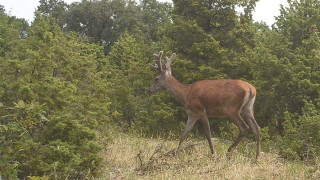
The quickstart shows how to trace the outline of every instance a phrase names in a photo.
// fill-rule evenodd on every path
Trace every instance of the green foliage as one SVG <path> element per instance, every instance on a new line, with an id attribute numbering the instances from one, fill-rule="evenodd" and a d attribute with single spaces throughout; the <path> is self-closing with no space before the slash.
<path id="1" fill-rule="evenodd" d="M 134 34 L 139 33 L 140 30 L 144 32 L 145 37 L 149 42 L 157 40 L 156 34 L 159 26 L 170 20 L 168 14 L 171 6 L 166 3 L 160 3 L 155 0 L 144 0 L 137 4 L 136 1 L 130 0 L 104 0 L 93 2 L 85 0 L 79 3 L 72 3 L 66 13 L 64 31 L 74 31 L 89 37 L 95 42 L 99 43 L 104 46 L 106 55 L 110 52 L 112 45 L 126 32 L 132 33 Z"/>
<path id="2" fill-rule="evenodd" d="M 307 160 L 311 158 L 319 157 L 320 155 L 319 146 L 320 148 L 320 125 L 319 121 L 320 115 L 315 106 L 311 103 L 305 101 L 305 104 L 303 110 L 304 115 L 300 115 L 300 116 L 288 113 L 287 112 L 285 116 L 284 129 L 284 136 L 282 140 L 281 148 L 281 152 L 283 156 L 290 158 L 297 159 L 303 159 Z"/>
<path id="3" fill-rule="evenodd" d="M 111 107 L 113 110 L 113 115 L 117 118 L 116 122 L 121 123 L 125 123 L 129 126 L 131 126 L 134 120 L 136 112 L 139 108 L 139 104 L 144 104 L 146 100 L 145 101 L 146 86 L 147 82 L 146 78 L 150 77 L 150 72 L 145 69 L 149 67 L 146 65 L 148 54 L 148 49 L 144 49 L 143 41 L 140 42 L 133 37 L 126 33 L 119 41 L 115 43 L 108 57 L 109 61 L 114 65 L 112 81 L 115 85 L 112 90 L 110 95 L 112 103 Z"/>
<path id="4" fill-rule="evenodd" d="M 194 20 L 201 29 L 205 32 L 211 34 L 216 40 L 220 42 L 221 46 L 226 47 L 233 46 L 232 37 L 233 31 L 235 31 L 239 23 L 239 17 L 237 14 L 236 7 L 244 8 L 245 13 L 239 16 L 243 18 L 251 19 L 251 12 L 254 6 L 255 6 L 256 0 L 246 1 L 248 0 L 224 0 L 226 1 L 210 0 L 206 1 L 202 0 L 190 0 L 182 1 L 174 0 L 174 14 L 182 17 L 188 21 Z"/>
<path id="5" fill-rule="evenodd" d="M 66 16 L 65 13 L 68 7 L 68 5 L 62 0 L 39 0 L 40 5 L 37 7 L 37 11 L 41 13 L 44 16 L 49 17 L 53 17 L 60 26 L 63 26 L 64 20 Z"/>
<path id="6" fill-rule="evenodd" d="M 104 125 L 110 121 L 108 116 L 110 101 L 104 94 L 108 90 L 109 84 L 104 80 L 108 74 L 109 62 L 103 57 L 103 48 L 79 39 L 76 34 L 64 35 L 53 19 L 37 15 L 36 19 L 28 32 L 28 37 L 22 42 L 17 36 L 14 40 L 21 44 L 13 48 L 25 47 L 15 55 L 6 54 L 1 62 L 1 72 L 7 72 L 1 74 L 1 86 L 0 95 L 2 102 L 5 106 L 1 111 L 1 158 L 2 164 L 1 173 L 3 178 L 25 178 L 29 176 L 48 176 L 56 178 L 80 178 L 98 175 L 102 160 L 99 154 L 101 147 L 97 142 L 97 125 Z"/>
<path id="7" fill-rule="evenodd" d="M 31 175 L 49 175 L 55 177 L 65 177 L 67 173 L 71 177 L 77 177 L 84 170 L 92 169 L 94 173 L 96 168 L 98 167 L 101 160 L 97 153 L 101 147 L 96 143 L 92 141 L 95 139 L 95 133 L 87 127 L 85 127 L 75 120 L 71 121 L 67 118 L 63 120 L 48 119 L 49 114 L 42 110 L 44 105 L 40 105 L 36 103 L 28 104 L 20 101 L 13 107 L 2 107 L 1 126 L 1 150 L 2 154 L 1 163 L 1 173 L 3 178 L 8 178 L 13 179 L 17 177 L 22 178 Z"/>
<path id="8" fill-rule="evenodd" d="M 293 0 L 289 1 L 289 7 L 287 8 L 281 7 L 281 13 L 279 17 L 277 17 L 277 22 L 274 24 L 277 26 L 277 30 L 282 33 L 289 38 L 290 42 L 292 42 L 292 48 L 294 49 L 299 47 L 303 45 L 303 41 L 309 39 L 312 35 L 312 31 L 316 28 L 320 28 L 319 22 L 320 14 L 319 7 L 320 9 L 320 2 L 313 0 L 305 0 L 301 1 Z"/>

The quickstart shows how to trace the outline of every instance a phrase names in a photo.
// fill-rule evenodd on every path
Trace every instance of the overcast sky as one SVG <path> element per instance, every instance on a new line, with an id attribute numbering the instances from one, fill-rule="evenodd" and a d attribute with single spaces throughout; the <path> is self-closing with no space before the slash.
<path id="1" fill-rule="evenodd" d="M 28 20 L 30 22 L 32 21 L 34 16 L 34 12 L 36 8 L 39 4 L 39 0 L 0 0 L 0 4 L 4 6 L 6 10 L 6 11 L 9 15 L 18 17 L 19 18 L 24 18 Z M 266 24 L 270 26 L 274 23 L 275 19 L 274 17 L 279 15 L 280 4 L 285 5 L 283 6 L 288 7 L 287 0 L 260 0 L 256 5 L 255 11 L 253 15 L 253 19 L 260 22 L 261 21 L 265 22 Z M 81 0 L 64 0 L 65 2 L 69 4 L 73 2 L 81 2 Z M 173 2 L 170 0 L 157 0 L 163 2 L 167 1 L 168 2 Z"/>

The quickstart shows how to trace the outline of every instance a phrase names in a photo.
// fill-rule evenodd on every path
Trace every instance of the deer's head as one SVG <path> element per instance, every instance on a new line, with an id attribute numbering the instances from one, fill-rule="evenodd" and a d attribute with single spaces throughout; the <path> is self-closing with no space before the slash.
<path id="1" fill-rule="evenodd" d="M 150 95 L 158 92 L 166 88 L 167 86 L 167 79 L 171 74 L 171 65 L 170 65 L 173 59 L 174 59 L 176 55 L 174 52 L 170 58 L 166 57 L 166 63 L 162 60 L 161 60 L 163 53 L 163 51 L 160 51 L 159 54 L 154 54 L 154 55 L 156 59 L 156 64 L 154 65 L 150 64 L 151 67 L 158 70 L 158 74 L 152 86 L 150 87 L 149 92 Z"/>

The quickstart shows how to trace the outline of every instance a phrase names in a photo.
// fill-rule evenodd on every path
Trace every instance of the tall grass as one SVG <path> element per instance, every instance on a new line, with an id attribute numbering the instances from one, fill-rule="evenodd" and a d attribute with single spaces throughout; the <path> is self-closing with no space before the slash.
<path id="1" fill-rule="evenodd" d="M 255 143 L 247 141 L 242 142 L 234 153 L 234 156 L 230 161 L 226 156 L 227 149 L 232 142 L 218 139 L 214 139 L 214 145 L 218 152 L 218 157 L 213 157 L 210 152 L 206 139 L 200 139 L 189 136 L 183 144 L 182 150 L 174 154 L 169 152 L 177 146 L 178 140 L 166 140 L 159 138 L 147 138 L 132 136 L 125 134 L 119 134 L 108 146 L 108 148 L 102 153 L 105 159 L 105 169 L 102 179 L 230 179 L 234 180 L 253 179 L 320 179 L 320 174 L 319 167 L 307 164 L 300 161 L 290 161 L 280 158 L 277 153 L 262 153 L 260 161 L 256 162 L 255 157 Z"/>

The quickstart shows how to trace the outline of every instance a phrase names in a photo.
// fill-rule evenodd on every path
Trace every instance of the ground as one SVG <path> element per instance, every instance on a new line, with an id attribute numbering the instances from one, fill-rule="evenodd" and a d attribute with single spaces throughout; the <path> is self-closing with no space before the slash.
<path id="1" fill-rule="evenodd" d="M 241 142 L 234 154 L 233 158 L 230 161 L 226 156 L 226 152 L 232 141 L 217 139 L 213 139 L 216 148 L 218 152 L 218 157 L 213 157 L 210 153 L 207 141 L 203 138 L 188 137 L 183 144 L 182 150 L 178 152 L 174 155 L 173 149 L 177 146 L 178 140 L 175 138 L 164 139 L 160 137 L 148 138 L 124 134 L 118 134 L 108 144 L 107 149 L 101 153 L 105 160 L 105 166 L 103 172 L 102 179 L 230 179 L 234 180 L 255 179 L 320 179 L 320 172 L 319 167 L 300 161 L 294 161 L 283 159 L 275 152 L 263 152 L 259 161 L 255 161 L 255 143 L 248 140 Z"/>

